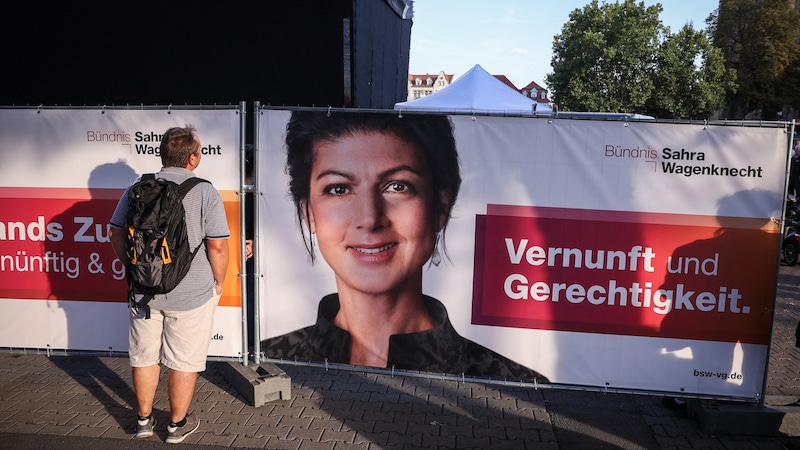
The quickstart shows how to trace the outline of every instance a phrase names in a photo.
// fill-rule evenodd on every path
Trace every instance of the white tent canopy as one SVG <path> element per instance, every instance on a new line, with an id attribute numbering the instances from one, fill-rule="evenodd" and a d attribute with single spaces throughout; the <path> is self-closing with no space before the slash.
<path id="1" fill-rule="evenodd" d="M 475 66 L 451 84 L 443 89 L 430 95 L 414 100 L 395 104 L 394 110 L 480 113 L 526 114 L 548 113 L 553 110 L 546 104 L 537 102 L 523 95 L 505 84 L 487 72 L 479 64 Z"/>

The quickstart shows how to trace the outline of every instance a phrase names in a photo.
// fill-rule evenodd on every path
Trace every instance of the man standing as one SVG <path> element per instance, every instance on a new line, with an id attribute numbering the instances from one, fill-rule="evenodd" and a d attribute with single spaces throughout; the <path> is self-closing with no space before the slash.
<path id="1" fill-rule="evenodd" d="M 159 383 L 160 363 L 168 368 L 168 390 L 170 409 L 167 443 L 180 443 L 200 426 L 196 415 L 188 413 L 195 389 L 198 372 L 205 370 L 207 354 L 212 334 L 213 318 L 221 293 L 229 261 L 228 239 L 230 235 L 222 199 L 216 189 L 209 183 L 198 183 L 183 199 L 189 244 L 192 249 L 199 247 L 186 276 L 173 290 L 166 294 L 156 294 L 149 304 L 151 317 L 147 319 L 143 308 L 130 308 L 129 351 L 134 387 L 138 405 L 138 418 L 135 438 L 152 437 L 156 421 L 152 414 L 155 394 Z M 163 167 L 155 176 L 179 184 L 194 175 L 202 157 L 200 141 L 193 126 L 169 128 L 162 137 L 160 148 Z M 110 220 L 110 239 L 117 257 L 127 266 L 130 262 L 127 255 L 127 230 L 128 190 L 125 191 Z M 135 301 L 140 301 L 142 295 L 135 292 Z"/>

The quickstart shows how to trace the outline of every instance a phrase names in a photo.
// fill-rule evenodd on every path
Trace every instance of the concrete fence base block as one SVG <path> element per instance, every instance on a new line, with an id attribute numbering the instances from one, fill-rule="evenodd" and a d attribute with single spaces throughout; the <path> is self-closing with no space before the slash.
<path id="1" fill-rule="evenodd" d="M 764 407 L 753 404 L 704 400 L 694 401 L 690 406 L 691 415 L 698 420 L 701 429 L 704 433 L 711 434 L 778 436 L 800 436 L 800 406 L 795 405 L 770 405 L 768 397 Z"/>
<path id="2" fill-rule="evenodd" d="M 264 363 L 247 367 L 240 363 L 221 363 L 220 369 L 226 380 L 253 406 L 258 407 L 276 400 L 291 400 L 291 379 L 285 372 L 272 363 Z"/>

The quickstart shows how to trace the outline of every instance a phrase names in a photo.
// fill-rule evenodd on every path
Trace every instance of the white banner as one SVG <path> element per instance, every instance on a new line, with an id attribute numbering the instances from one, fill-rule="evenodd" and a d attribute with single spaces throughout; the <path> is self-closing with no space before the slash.
<path id="1" fill-rule="evenodd" d="M 463 181 L 445 236 L 449 258 L 437 267 L 426 265 L 423 270 L 423 293 L 442 302 L 458 334 L 541 374 L 551 383 L 751 398 L 762 395 L 778 261 L 779 233 L 777 224 L 782 208 L 789 138 L 783 126 L 758 127 L 530 118 L 451 116 Z M 287 191 L 285 130 L 292 111 L 268 110 L 261 117 L 259 133 L 259 218 L 261 281 L 261 334 L 267 343 L 287 342 L 318 331 L 318 306 L 322 297 L 337 291 L 335 275 L 318 250 L 312 267 L 300 231 L 296 210 Z M 462 367 L 454 367 L 450 373 L 462 374 Z M 395 367 L 422 371 L 425 367 Z"/>
<path id="2" fill-rule="evenodd" d="M 210 180 L 223 196 L 231 230 L 231 264 L 215 322 L 214 336 L 209 354 L 217 356 L 240 356 L 242 347 L 240 286 L 238 281 L 239 265 L 239 185 L 240 113 L 238 109 L 192 110 L 65 109 L 0 109 L 0 304 L 0 314 L 14 319 L 0 330 L 0 347 L 114 351 L 127 352 L 127 284 L 124 280 L 124 269 L 114 255 L 108 240 L 108 221 L 124 189 L 143 173 L 156 172 L 161 168 L 159 148 L 162 133 L 172 126 L 195 125 L 202 141 L 204 157 L 195 175 Z"/>

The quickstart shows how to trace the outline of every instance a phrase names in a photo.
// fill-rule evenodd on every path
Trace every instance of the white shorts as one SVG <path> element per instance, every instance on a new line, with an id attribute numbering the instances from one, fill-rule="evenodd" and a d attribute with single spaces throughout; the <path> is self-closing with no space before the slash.
<path id="1" fill-rule="evenodd" d="M 132 367 L 144 367 L 161 364 L 170 369 L 183 372 L 201 372 L 205 370 L 207 355 L 213 331 L 214 315 L 221 295 L 215 295 L 201 307 L 186 311 L 177 311 L 151 310 L 151 319 L 145 319 L 143 308 L 136 310 L 130 307 L 129 348 L 130 363 Z"/>

